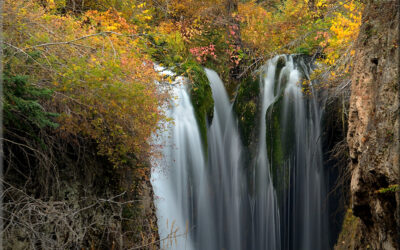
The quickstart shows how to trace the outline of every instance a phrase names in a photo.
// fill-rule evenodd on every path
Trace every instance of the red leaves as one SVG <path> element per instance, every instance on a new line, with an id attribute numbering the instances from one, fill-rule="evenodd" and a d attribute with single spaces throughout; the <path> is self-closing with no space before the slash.
<path id="1" fill-rule="evenodd" d="M 208 57 L 209 56 L 213 58 L 213 59 L 217 59 L 217 57 L 215 53 L 216 52 L 214 43 L 209 45 L 210 46 L 196 47 L 190 49 L 190 53 L 194 56 L 199 63 L 202 63 L 206 61 Z"/>

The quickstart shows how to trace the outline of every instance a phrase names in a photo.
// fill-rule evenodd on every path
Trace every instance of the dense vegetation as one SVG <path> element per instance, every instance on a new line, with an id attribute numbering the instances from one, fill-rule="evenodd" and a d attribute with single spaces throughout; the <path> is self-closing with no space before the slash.
<path id="1" fill-rule="evenodd" d="M 318 58 L 320 67 L 311 78 L 324 78 L 322 87 L 333 91 L 335 95 L 341 95 L 336 90 L 346 88 L 352 63 L 352 44 L 357 36 L 361 20 L 362 3 L 358 1 L 314 0 L 257 1 L 253 0 L 203 0 L 98 0 L 6 0 L 4 7 L 4 40 L 2 44 L 4 53 L 3 80 L 4 84 L 3 111 L 5 167 L 7 187 L 15 187 L 29 197 L 46 201 L 64 199 L 63 194 L 52 190 L 63 177 L 59 172 L 77 171 L 82 175 L 88 171 L 96 178 L 103 178 L 100 172 L 110 175 L 110 180 L 98 181 L 100 186 L 115 185 L 116 192 L 130 189 L 120 183 L 119 178 L 128 172 L 135 179 L 149 179 L 149 157 L 154 153 L 149 138 L 159 127 L 160 121 L 169 120 L 159 108 L 169 97 L 157 87 L 156 81 L 173 82 L 168 78 L 163 78 L 154 69 L 154 63 L 171 68 L 179 74 L 187 76 L 191 81 L 191 96 L 206 147 L 206 121 L 212 119 L 213 105 L 211 93 L 203 67 L 215 69 L 226 83 L 230 94 L 239 96 L 235 104 L 243 136 L 247 143 L 254 125 L 258 89 L 253 72 L 273 55 L 284 53 L 304 53 Z M 74 243 L 89 246 L 94 239 L 82 236 L 82 240 Z M 6 201 L 17 200 L 14 193 L 5 196 Z M 92 164 L 97 164 L 104 169 L 86 169 Z M 133 233 L 140 234 L 136 226 Z M 303 90 L 307 92 L 307 81 Z M 87 159 L 88 152 L 93 159 Z"/>
<path id="2" fill-rule="evenodd" d="M 176 67 L 177 72 L 188 75 L 194 81 L 193 95 L 198 103 L 199 120 L 204 123 L 203 116 L 211 111 L 207 104 L 211 99 L 203 97 L 209 94 L 200 65 L 216 69 L 226 79 L 240 79 L 272 55 L 280 53 L 318 53 L 332 76 L 347 74 L 350 65 L 351 43 L 357 34 L 357 28 L 360 24 L 360 4 L 356 2 L 319 1 L 313 2 L 289 0 L 282 3 L 277 1 L 260 2 L 250 1 L 234 3 L 234 8 L 228 9 L 225 5 L 231 1 L 211 1 L 207 2 L 189 1 L 145 1 L 23 1 L 6 1 L 4 30 L 6 110 L 5 125 L 15 120 L 11 112 L 18 116 L 29 109 L 33 111 L 32 117 L 24 117 L 27 121 L 42 128 L 47 126 L 67 134 L 86 136 L 96 141 L 100 154 L 108 157 L 116 166 L 126 163 L 130 157 L 142 160 L 148 156 L 149 150 L 147 140 L 156 127 L 157 122 L 163 118 L 157 108 L 166 98 L 158 92 L 154 82 L 159 78 L 152 65 L 153 60 L 169 67 Z"/>

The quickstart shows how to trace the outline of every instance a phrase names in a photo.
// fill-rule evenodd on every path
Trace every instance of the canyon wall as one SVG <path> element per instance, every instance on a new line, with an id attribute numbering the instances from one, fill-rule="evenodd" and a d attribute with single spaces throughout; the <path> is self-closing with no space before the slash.
<path id="1" fill-rule="evenodd" d="M 345 221 L 342 234 L 338 241 L 337 249 L 398 249 L 398 244 L 397 211 L 399 204 L 399 200 L 396 196 L 399 180 L 399 84 L 398 76 L 399 54 L 398 42 L 399 34 L 399 6 L 397 1 L 368 1 L 364 10 L 360 33 L 355 45 L 354 69 L 353 67 L 347 140 L 350 152 L 351 164 L 350 162 L 351 178 L 350 188 L 351 206 L 346 218 L 350 228 L 346 228 L 346 219 Z M 348 232 L 346 237 L 344 231 Z"/>

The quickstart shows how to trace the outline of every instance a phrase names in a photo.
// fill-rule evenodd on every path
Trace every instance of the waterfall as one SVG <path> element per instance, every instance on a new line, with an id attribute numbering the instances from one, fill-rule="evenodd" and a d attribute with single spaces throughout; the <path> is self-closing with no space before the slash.
<path id="1" fill-rule="evenodd" d="M 267 144 L 267 154 L 277 199 L 279 205 L 281 244 L 282 249 L 328 249 L 327 211 L 325 202 L 326 196 L 323 168 L 320 124 L 321 112 L 317 97 L 313 88 L 313 81 L 306 89 L 302 84 L 302 79 L 308 79 L 312 70 L 312 64 L 307 57 L 298 55 L 277 56 L 268 62 L 262 73 L 262 81 L 264 87 L 259 152 L 265 152 L 263 145 L 265 140 Z M 264 107 L 266 102 L 269 107 Z M 266 127 L 262 126 L 265 121 Z"/>
<path id="2" fill-rule="evenodd" d="M 267 62 L 268 63 L 264 67 L 262 76 L 265 76 L 260 80 L 261 84 L 260 88 L 261 92 L 261 112 L 259 124 L 258 146 L 255 164 L 253 168 L 253 176 L 252 181 L 253 189 L 255 193 L 252 200 L 252 219 L 254 239 L 252 249 L 280 249 L 280 229 L 279 214 L 275 190 L 273 188 L 270 170 L 270 165 L 267 158 L 266 139 L 266 123 L 265 114 L 268 108 L 274 100 L 274 85 L 277 57 Z"/>
<path id="3" fill-rule="evenodd" d="M 165 124 L 164 128 L 158 131 L 158 135 L 153 137 L 153 144 L 161 148 L 161 156 L 155 157 L 151 161 L 153 166 L 151 180 L 155 196 L 155 203 L 158 222 L 159 235 L 161 240 L 160 245 L 162 249 L 195 249 L 192 243 L 192 234 L 193 228 L 189 228 L 193 224 L 193 211 L 195 211 L 194 197 L 200 197 L 198 192 L 199 185 L 203 183 L 202 178 L 205 167 L 204 155 L 202 151 L 202 144 L 199 131 L 190 98 L 183 83 L 182 79 L 177 78 L 171 88 L 171 97 L 170 106 L 161 108 L 166 109 L 166 115 L 174 120 Z M 157 69 L 164 74 L 171 75 L 174 74 L 159 67 Z"/>
<path id="4" fill-rule="evenodd" d="M 250 160 L 242 154 L 246 151 L 241 141 L 238 122 L 222 81 L 214 71 L 205 69 L 212 91 L 214 102 L 214 116 L 207 128 L 207 155 L 203 150 L 200 133 L 195 117 L 193 108 L 185 86 L 177 85 L 173 87 L 172 104 L 166 114 L 175 121 L 169 124 L 168 129 L 159 133 L 156 140 L 163 146 L 161 158 L 153 161 L 152 181 L 155 195 L 160 238 L 176 236 L 169 244 L 162 245 L 163 249 L 205 249 L 212 250 L 227 249 L 231 250 L 250 249 L 292 250 L 297 249 L 328 249 L 328 238 L 327 215 L 324 208 L 326 196 L 323 168 L 320 125 L 321 109 L 312 84 L 308 85 L 306 94 L 302 84 L 302 79 L 308 79 L 312 70 L 312 62 L 304 56 L 296 55 L 281 55 L 269 60 L 260 70 L 260 101 L 259 108 L 258 133 L 253 142 L 257 145 Z"/>
<path id="5" fill-rule="evenodd" d="M 222 81 L 214 71 L 205 68 L 205 70 L 211 86 L 214 102 L 214 117 L 212 123 L 208 129 L 208 150 L 209 180 L 212 191 L 209 198 L 212 201 L 214 226 L 215 234 L 211 244 L 207 245 L 203 244 L 211 241 L 206 237 L 200 237 L 198 241 L 198 249 L 242 249 L 243 240 L 242 225 L 241 218 L 245 212 L 241 209 L 246 194 L 245 189 L 245 177 L 241 155 L 243 150 L 241 140 L 238 132 L 237 123 L 234 118 L 232 106 L 230 103 Z"/>

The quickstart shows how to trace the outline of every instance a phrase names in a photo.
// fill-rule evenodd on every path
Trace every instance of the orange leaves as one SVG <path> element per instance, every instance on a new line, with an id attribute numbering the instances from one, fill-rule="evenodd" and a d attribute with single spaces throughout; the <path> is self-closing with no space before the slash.
<path id="1" fill-rule="evenodd" d="M 67 134 L 79 135 L 97 142 L 98 146 L 98 153 L 107 157 L 116 166 L 125 165 L 133 154 L 136 159 L 144 160 L 150 152 L 150 147 L 147 141 L 151 134 L 157 127 L 158 120 L 163 119 L 163 114 L 158 110 L 159 104 L 163 102 L 166 96 L 158 92 L 155 82 L 159 77 L 145 52 L 145 48 L 137 34 L 137 27 L 125 19 L 121 13 L 114 10 L 101 11 L 97 10 L 88 11 L 79 16 L 57 15 L 49 12 L 33 2 L 28 2 L 28 7 L 36 12 L 20 11 L 26 1 L 20 0 L 6 0 L 11 3 L 6 5 L 6 13 L 9 18 L 6 22 L 5 32 L 8 42 L 21 49 L 26 54 L 35 54 L 36 63 L 32 62 L 36 68 L 19 61 L 15 70 L 29 70 L 33 80 L 38 84 L 47 84 L 57 92 L 52 108 L 62 114 L 59 120 L 62 130 Z M 144 6 L 136 6 L 140 13 L 145 12 Z"/>
<path id="2" fill-rule="evenodd" d="M 65 92 L 69 95 L 73 95 L 92 108 L 87 108 L 83 106 L 70 103 L 68 104 L 73 106 L 75 114 L 72 119 L 63 123 L 63 128 L 74 134 L 76 127 L 82 128 L 81 133 L 88 135 L 99 143 L 99 153 L 107 156 L 117 167 L 125 162 L 123 160 L 127 153 L 132 152 L 140 159 L 145 159 L 150 149 L 146 140 L 154 130 L 158 121 L 162 116 L 157 109 L 158 103 L 163 97 L 158 94 L 154 81 L 155 77 L 155 73 L 150 63 L 145 64 L 137 58 L 131 57 L 124 57 L 127 64 L 111 63 L 105 62 L 101 71 L 95 70 L 85 70 L 85 74 L 83 75 L 76 71 L 72 73 L 84 78 L 82 83 L 75 81 L 71 92 Z"/>
<path id="3" fill-rule="evenodd" d="M 177 29 L 176 25 L 170 21 L 164 21 L 159 24 L 158 28 L 161 33 L 166 34 L 176 31 Z"/>
<path id="4" fill-rule="evenodd" d="M 279 12 L 274 8 L 266 8 L 254 1 L 239 4 L 239 16 L 242 23 L 242 39 L 261 55 L 264 55 L 273 52 L 281 53 L 286 51 L 277 51 L 299 35 L 301 25 L 304 25 L 306 16 L 303 3 L 293 0 L 289 0 L 279 7 Z"/>
<path id="5" fill-rule="evenodd" d="M 71 76 L 79 76 L 84 82 L 74 81 L 74 86 L 69 94 L 73 94 L 83 102 L 91 105 L 92 110 L 75 104 L 76 118 L 71 120 L 72 124 L 65 124 L 64 128 L 73 133 L 76 126 L 85 127 L 82 133 L 87 134 L 99 143 L 99 153 L 106 156 L 117 166 L 125 163 L 123 159 L 127 153 L 132 152 L 139 158 L 145 158 L 150 150 L 146 140 L 154 130 L 158 121 L 162 116 L 158 112 L 158 103 L 163 97 L 159 95 L 154 82 L 157 76 L 153 69 L 151 62 L 144 60 L 134 53 L 120 53 L 120 60 L 115 62 L 101 58 L 96 58 L 88 61 L 83 59 L 80 63 L 101 63 L 91 70 L 82 67 L 83 73 L 75 66 Z"/>
<path id="6" fill-rule="evenodd" d="M 90 26 L 96 28 L 97 32 L 104 31 L 114 31 L 124 33 L 131 34 L 135 33 L 135 27 L 127 22 L 121 15 L 122 14 L 114 10 L 109 10 L 105 12 L 100 12 L 96 10 L 92 10 L 86 12 L 83 17 L 83 24 L 88 22 Z"/>
<path id="7" fill-rule="evenodd" d="M 201 1 L 193 0 L 163 0 L 159 2 L 164 2 L 168 8 L 168 14 L 177 20 L 182 19 L 189 20 L 193 20 L 201 16 L 205 17 L 207 12 L 211 8 L 220 6 L 224 2 L 220 0 L 205 0 Z"/>

